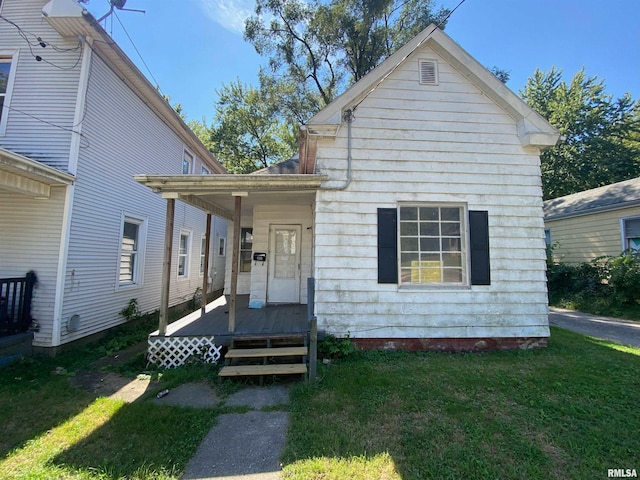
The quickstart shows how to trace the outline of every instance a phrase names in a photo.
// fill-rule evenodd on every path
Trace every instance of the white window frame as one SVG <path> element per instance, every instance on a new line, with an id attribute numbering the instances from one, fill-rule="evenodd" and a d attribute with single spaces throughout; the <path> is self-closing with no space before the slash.
<path id="1" fill-rule="evenodd" d="M 240 239 L 237 240 L 239 244 L 238 266 L 238 270 L 239 274 L 250 274 L 252 269 L 252 262 L 251 258 L 248 264 L 249 269 L 244 271 L 241 269 L 243 268 L 242 263 L 242 252 L 250 252 L 250 255 L 253 250 L 253 227 L 241 227 Z M 252 241 L 252 245 L 251 249 L 242 248 L 242 242 L 243 232 L 251 229 Z"/>
<path id="2" fill-rule="evenodd" d="M 400 288 L 446 288 L 469 287 L 470 283 L 470 273 L 469 236 L 468 205 L 461 203 L 448 203 L 420 202 L 418 203 L 399 203 L 397 207 L 398 228 L 397 226 L 398 264 L 398 284 Z M 460 212 L 460 239 L 461 257 L 460 261 L 461 275 L 461 282 L 445 282 L 443 276 L 447 266 L 441 265 L 441 282 L 421 282 L 403 281 L 402 248 L 402 223 L 410 223 L 410 221 L 402 221 L 401 209 L 406 207 L 423 208 L 457 208 Z M 420 246 L 420 237 L 418 233 L 418 256 L 420 257 L 422 253 Z M 422 267 L 420 263 L 418 275 L 423 275 Z M 438 253 L 442 256 L 443 252 L 440 243 L 440 250 Z M 440 231 L 440 236 L 431 238 L 442 239 L 442 235 Z M 443 221 L 439 219 L 437 224 L 441 225 Z M 405 251 L 405 253 L 411 253 L 414 251 Z M 414 222 L 420 223 L 419 219 Z M 403 270 L 408 270 L 405 266 Z"/>
<path id="3" fill-rule="evenodd" d="M 544 229 L 545 235 L 545 242 L 546 246 L 551 246 L 552 244 L 552 237 L 551 230 L 550 228 L 546 228 Z"/>
<path id="4" fill-rule="evenodd" d="M 205 259 L 206 253 L 206 234 L 202 234 L 201 237 L 200 257 L 199 272 L 199 276 L 202 277 L 204 276 Z"/>
<path id="5" fill-rule="evenodd" d="M 182 174 L 191 174 L 193 171 L 194 159 L 194 155 L 185 149 L 183 152 L 182 170 Z M 187 171 L 185 173 L 185 165 L 188 165 Z"/>
<path id="6" fill-rule="evenodd" d="M 119 243 L 116 273 L 116 290 L 139 288 L 143 286 L 145 257 L 148 218 L 144 216 L 127 212 L 122 212 L 120 222 Z M 137 239 L 137 248 L 135 252 L 135 256 L 132 281 L 120 281 L 122 257 L 124 251 L 122 247 L 125 223 L 129 223 L 138 225 Z"/>
<path id="7" fill-rule="evenodd" d="M 219 237 L 218 241 L 217 250 L 217 255 L 221 257 L 227 256 L 226 255 L 226 237 Z"/>
<path id="8" fill-rule="evenodd" d="M 12 93 L 14 88 L 15 74 L 17 68 L 19 55 L 17 50 L 0 50 L 0 61 L 3 63 L 10 63 L 11 66 L 7 82 L 6 93 L 5 91 L 2 113 L 0 117 L 0 135 L 4 136 L 6 133 L 8 117 L 9 117 L 10 108 Z"/>
<path id="9" fill-rule="evenodd" d="M 630 248 L 628 242 L 626 223 L 627 221 L 640 220 L 640 216 L 632 216 L 630 217 L 626 217 L 620 218 L 621 243 L 622 247 L 622 251 L 625 251 Z"/>
<path id="10" fill-rule="evenodd" d="M 181 229 L 180 234 L 178 238 L 177 259 L 177 275 L 178 279 L 185 279 L 189 277 L 190 271 L 191 248 L 192 242 L 192 231 L 187 229 Z M 182 253 L 180 250 L 183 235 L 187 237 L 186 253 Z M 184 257 L 184 269 L 183 274 L 180 274 L 180 261 L 181 257 Z"/>

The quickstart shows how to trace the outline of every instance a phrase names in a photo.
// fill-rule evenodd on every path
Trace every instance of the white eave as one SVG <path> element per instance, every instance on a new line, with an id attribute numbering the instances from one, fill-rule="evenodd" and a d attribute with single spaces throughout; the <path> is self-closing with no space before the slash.
<path id="1" fill-rule="evenodd" d="M 157 193 L 163 193 L 198 194 L 216 192 L 256 191 L 289 191 L 312 190 L 320 188 L 322 181 L 327 180 L 328 176 L 317 174 L 292 174 L 270 175 L 252 175 L 223 174 L 217 175 L 137 175 L 133 178 L 138 182 L 150 188 Z"/>
<path id="2" fill-rule="evenodd" d="M 38 198 L 50 198 L 50 188 L 55 187 L 70 185 L 74 183 L 75 177 L 69 173 L 63 172 L 34 160 L 5 149 L 0 148 L 0 189 L 8 190 Z"/>
<path id="3" fill-rule="evenodd" d="M 343 111 L 352 108 L 397 66 L 418 53 L 422 45 L 428 46 L 491 99 L 517 122 L 519 138 L 523 146 L 530 147 L 545 148 L 556 145 L 560 137 L 559 132 L 534 110 L 441 30 L 432 24 L 411 40 L 308 121 L 306 127 L 310 131 L 322 131 L 323 128 L 331 130 L 340 125 Z"/>
<path id="4" fill-rule="evenodd" d="M 181 135 L 185 143 L 206 163 L 211 167 L 214 173 L 226 173 L 225 169 L 212 154 L 204 146 L 197 137 L 180 117 L 158 92 L 156 88 L 147 79 L 87 10 L 73 0 L 51 0 L 42 8 L 42 14 L 50 25 L 64 37 L 83 36 L 97 41 L 93 42 L 91 48 L 109 63 L 122 80 L 173 130 Z"/>

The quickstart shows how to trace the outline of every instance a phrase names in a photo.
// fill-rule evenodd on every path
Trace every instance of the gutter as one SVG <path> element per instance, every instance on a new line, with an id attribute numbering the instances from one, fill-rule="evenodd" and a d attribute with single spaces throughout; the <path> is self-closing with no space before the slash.
<path id="1" fill-rule="evenodd" d="M 320 189 L 327 190 L 343 190 L 347 188 L 350 184 L 352 179 L 352 124 L 355 119 L 352 109 L 349 109 L 344 112 L 343 117 L 343 121 L 347 122 L 347 138 L 348 142 L 347 159 L 347 177 L 345 181 L 340 185 L 334 186 L 324 186 Z"/>

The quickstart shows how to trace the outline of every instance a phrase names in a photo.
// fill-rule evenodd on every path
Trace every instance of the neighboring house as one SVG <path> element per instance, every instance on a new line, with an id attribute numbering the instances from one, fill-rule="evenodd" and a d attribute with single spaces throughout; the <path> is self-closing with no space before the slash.
<path id="1" fill-rule="evenodd" d="M 212 212 L 220 211 L 234 221 L 235 239 L 229 239 L 239 262 L 228 262 L 225 287 L 233 302 L 234 294 L 248 294 L 250 307 L 287 303 L 307 303 L 307 276 L 315 279 L 315 311 L 319 329 L 339 335 L 350 335 L 360 346 L 389 348 L 476 349 L 544 345 L 549 334 L 545 269 L 545 248 L 539 151 L 556 143 L 560 134 L 442 31 L 431 25 L 301 127 L 299 158 L 254 174 L 214 176 L 195 182 L 175 176 L 141 175 L 136 180 L 167 197 L 179 198 Z"/>
<path id="2" fill-rule="evenodd" d="M 553 246 L 554 260 L 569 263 L 577 263 L 588 262 L 600 256 L 616 256 L 626 249 L 640 250 L 640 178 L 637 178 L 545 201 L 544 203 L 545 225 L 547 244 Z"/>
<path id="3" fill-rule="evenodd" d="M 223 168 L 89 13 L 73 0 L 2 0 L 0 10 L 0 101 L 2 105 L 0 126 L 0 278 L 25 276 L 32 269 L 38 277 L 31 313 L 39 325 L 32 345 L 44 348 L 54 348 L 123 323 L 120 312 L 135 298 L 142 312 L 159 309 L 166 210 L 163 200 L 133 180 L 133 175 L 144 171 L 202 178 L 225 172 Z M 213 217 L 209 273 L 204 271 L 204 258 L 206 213 L 179 201 L 175 211 L 172 279 L 168 301 L 171 306 L 189 300 L 202 285 L 205 273 L 210 277 L 210 290 L 223 288 L 226 248 L 226 221 Z"/>

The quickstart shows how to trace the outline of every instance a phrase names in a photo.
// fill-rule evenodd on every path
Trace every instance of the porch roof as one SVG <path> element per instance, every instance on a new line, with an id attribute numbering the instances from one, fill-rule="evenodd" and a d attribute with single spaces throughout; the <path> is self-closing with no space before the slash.
<path id="1" fill-rule="evenodd" d="M 62 186 L 74 184 L 75 177 L 70 174 L 56 169 L 40 162 L 0 147 L 0 188 L 5 189 L 39 198 L 49 198 L 50 194 L 50 188 L 54 186 Z"/>
<path id="2" fill-rule="evenodd" d="M 280 204 L 301 203 L 312 203 L 315 198 L 315 193 L 328 178 L 326 175 L 314 174 L 292 174 L 270 175 L 235 174 L 201 175 L 179 175 L 136 175 L 133 179 L 167 198 L 175 198 L 208 212 L 229 219 L 233 218 L 234 196 L 243 196 L 243 214 L 249 213 L 255 204 L 276 203 Z"/>

